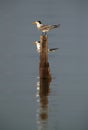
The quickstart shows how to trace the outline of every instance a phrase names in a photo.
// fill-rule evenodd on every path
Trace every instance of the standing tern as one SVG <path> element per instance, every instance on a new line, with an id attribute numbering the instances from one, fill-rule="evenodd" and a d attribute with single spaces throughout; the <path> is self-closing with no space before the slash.
<path id="1" fill-rule="evenodd" d="M 32 43 L 36 45 L 36 49 L 39 54 L 40 52 L 40 41 L 36 41 Z M 48 54 L 50 52 L 54 52 L 58 49 L 60 48 L 50 48 L 52 49 L 48 49 Z"/>
<path id="2" fill-rule="evenodd" d="M 38 29 L 44 33 L 46 36 L 46 33 L 50 30 L 51 30 L 60 26 L 60 24 L 56 25 L 45 25 L 40 22 L 42 21 L 36 21 L 31 24 L 36 24 Z"/>

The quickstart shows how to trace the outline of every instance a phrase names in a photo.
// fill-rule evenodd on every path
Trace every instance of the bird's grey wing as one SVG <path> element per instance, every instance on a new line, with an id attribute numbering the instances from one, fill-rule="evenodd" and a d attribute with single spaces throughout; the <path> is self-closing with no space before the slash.
<path id="1" fill-rule="evenodd" d="M 50 29 L 51 25 L 43 25 L 39 28 L 42 30 L 45 30 Z"/>

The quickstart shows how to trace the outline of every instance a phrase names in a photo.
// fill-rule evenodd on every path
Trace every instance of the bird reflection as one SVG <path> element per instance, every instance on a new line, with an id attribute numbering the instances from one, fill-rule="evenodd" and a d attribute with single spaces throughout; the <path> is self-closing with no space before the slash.
<path id="1" fill-rule="evenodd" d="M 49 88 L 51 80 L 49 79 L 43 79 L 39 78 L 41 79 L 37 82 L 37 93 L 36 94 L 38 106 L 37 113 L 37 122 L 38 130 L 47 130 L 48 128 L 48 96 L 50 92 L 50 88 Z"/>

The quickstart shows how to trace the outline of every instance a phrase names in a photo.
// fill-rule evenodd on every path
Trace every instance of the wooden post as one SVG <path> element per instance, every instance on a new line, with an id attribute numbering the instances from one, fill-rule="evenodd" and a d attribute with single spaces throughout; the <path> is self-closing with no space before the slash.
<path id="1" fill-rule="evenodd" d="M 45 129 L 47 127 L 48 111 L 48 95 L 50 91 L 50 88 L 49 88 L 51 80 L 50 70 L 49 66 L 48 57 L 48 37 L 45 35 L 41 35 L 40 38 L 40 55 L 39 70 L 40 79 L 39 86 L 39 93 L 40 101 L 39 99 L 40 103 L 40 106 L 39 111 L 40 109 L 39 114 L 39 118 L 38 123 L 40 129 L 41 126 L 41 129 Z"/>
<path id="2" fill-rule="evenodd" d="M 46 78 L 51 79 L 50 71 L 49 67 L 48 58 L 48 36 L 46 35 L 41 35 L 40 38 L 40 59 L 39 72 L 40 70 L 39 75 L 40 73 L 40 78 Z"/>

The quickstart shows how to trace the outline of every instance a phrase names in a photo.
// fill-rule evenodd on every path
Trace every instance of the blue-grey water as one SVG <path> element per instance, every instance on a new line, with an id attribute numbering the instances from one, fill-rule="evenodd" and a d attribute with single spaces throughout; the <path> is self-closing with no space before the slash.
<path id="1" fill-rule="evenodd" d="M 88 130 L 88 1 L 86 0 L 32 0 L 1 0 L 0 3 L 0 130 Z M 49 88 L 49 94 L 45 98 L 46 104 L 44 108 L 41 107 L 40 99 L 38 90 L 39 80 L 39 55 L 37 54 L 35 46 L 31 43 L 38 39 L 39 41 L 40 33 L 32 23 L 37 20 L 41 20 L 43 23 L 52 24 L 61 24 L 60 28 L 59 28 L 48 33 L 48 44 L 49 48 L 56 47 L 60 48 L 57 52 L 49 55 L 49 61 L 52 78 Z M 41 116 L 42 111 L 46 115 Z"/>

